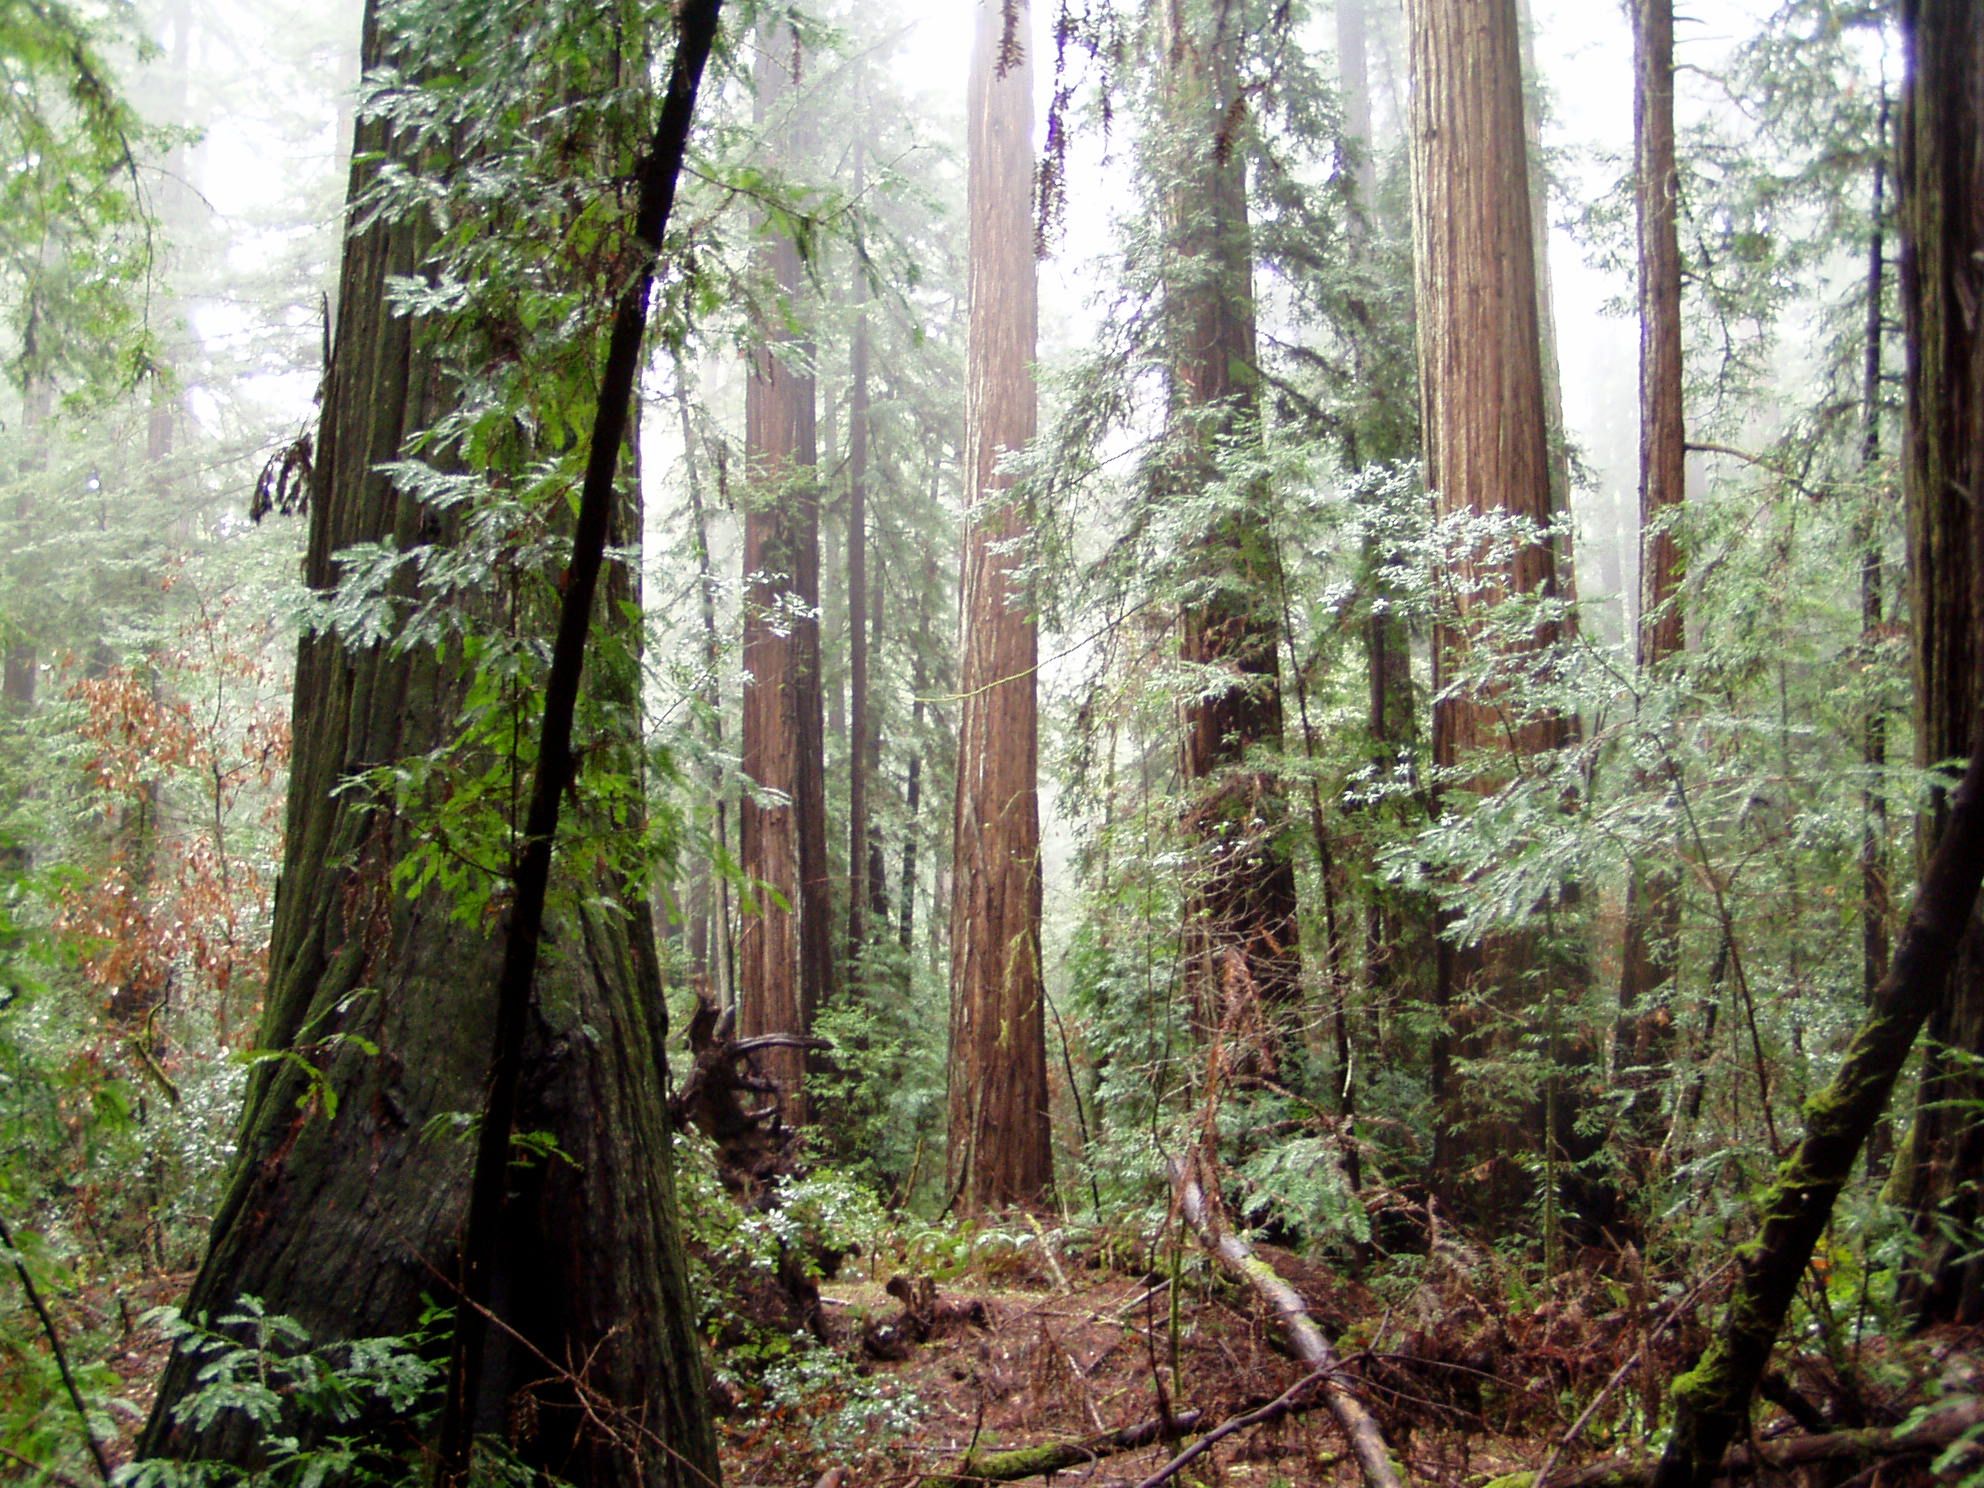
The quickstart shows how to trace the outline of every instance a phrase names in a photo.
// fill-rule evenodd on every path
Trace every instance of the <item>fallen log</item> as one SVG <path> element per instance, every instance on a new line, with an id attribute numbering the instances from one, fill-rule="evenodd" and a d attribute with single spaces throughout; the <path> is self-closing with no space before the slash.
<path id="1" fill-rule="evenodd" d="M 1165 1423 L 1158 1418 L 1118 1430 L 1072 1441 L 1055 1442 L 985 1454 L 972 1452 L 950 1473 L 924 1477 L 923 1488 L 971 1488 L 976 1485 L 1014 1481 L 1085 1465 L 1112 1455 L 1143 1449 L 1166 1437 Z M 1201 1429 L 1205 1413 L 1195 1410 L 1173 1415 L 1170 1425 L 1171 1436 L 1189 1435 Z"/>
<path id="2" fill-rule="evenodd" d="M 1864 1462 L 1941 1452 L 1984 1424 L 1984 1400 L 1972 1398 L 1934 1412 L 1901 1427 L 1854 1429 L 1780 1438 L 1731 1449 L 1711 1476 L 1713 1480 L 1735 1479 L 1763 1472 L 1785 1472 L 1823 1462 Z M 1647 1488 L 1654 1482 L 1660 1458 L 1614 1459 L 1552 1474 L 1541 1484 L 1525 1473 L 1498 1480 L 1498 1488 Z M 1984 1460 L 1984 1445 L 1976 1445 L 1972 1455 Z"/>
<path id="3" fill-rule="evenodd" d="M 1198 1182 L 1184 1163 L 1173 1159 L 1172 1178 L 1182 1212 L 1206 1248 L 1228 1272 L 1258 1293 L 1272 1308 L 1298 1358 L 1318 1372 L 1326 1406 L 1343 1431 L 1369 1488 L 1403 1488 L 1402 1478 L 1377 1423 L 1347 1383 L 1340 1358 L 1311 1317 L 1301 1297 L 1239 1237 L 1217 1227 Z"/>

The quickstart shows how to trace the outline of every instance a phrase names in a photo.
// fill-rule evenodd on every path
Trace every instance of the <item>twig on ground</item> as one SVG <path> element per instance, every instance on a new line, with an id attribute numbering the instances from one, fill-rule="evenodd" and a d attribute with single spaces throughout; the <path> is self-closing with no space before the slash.
<path id="1" fill-rule="evenodd" d="M 1297 1410 L 1302 1395 L 1310 1386 L 1327 1379 L 1334 1367 L 1321 1367 L 1313 1370 L 1268 1404 L 1222 1423 L 1176 1456 L 1156 1473 L 1143 1480 L 1136 1488 L 1158 1488 L 1223 1439 L 1246 1429 L 1278 1419 Z"/>

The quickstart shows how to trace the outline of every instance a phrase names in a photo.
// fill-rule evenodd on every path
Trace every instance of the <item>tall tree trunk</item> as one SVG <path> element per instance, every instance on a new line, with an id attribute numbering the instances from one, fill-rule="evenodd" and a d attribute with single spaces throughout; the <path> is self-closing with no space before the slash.
<path id="1" fill-rule="evenodd" d="M 721 855 L 730 854 L 729 810 L 721 756 L 725 740 L 720 682 L 722 651 L 716 612 L 717 583 L 712 559 L 708 519 L 691 410 L 686 363 L 678 356 L 675 364 L 677 401 L 696 560 L 703 639 L 704 680 L 700 693 L 706 716 L 707 743 L 716 759 L 708 776 L 716 846 Z M 729 877 L 707 862 L 698 865 L 698 901 L 691 927 L 692 970 L 709 978 L 719 1008 L 735 1007 L 736 986 Z"/>
<path id="2" fill-rule="evenodd" d="M 1568 524 L 1572 513 L 1570 457 L 1563 404 L 1561 366 L 1558 352 L 1553 283 L 1549 257 L 1549 176 L 1543 151 L 1543 118 L 1540 71 L 1535 52 L 1532 0 L 1518 0 L 1524 91 L 1524 129 L 1538 313 L 1539 342 L 1544 388 L 1544 405 L 1549 452 L 1550 513 L 1566 526 L 1557 539 L 1556 554 L 1559 590 L 1569 599 L 1576 599 L 1573 541 Z"/>
<path id="3" fill-rule="evenodd" d="M 1640 543 L 1641 619 L 1636 638 L 1636 661 L 1643 675 L 1653 680 L 1685 651 L 1685 628 L 1680 600 L 1681 558 L 1672 527 L 1684 504 L 1686 465 L 1683 398 L 1682 269 L 1678 235 L 1678 183 L 1674 131 L 1673 0 L 1633 0 L 1640 345 Z M 1643 1180 L 1659 1138 L 1659 1093 L 1671 1062 L 1673 1021 L 1666 999 L 1674 976 L 1680 905 L 1678 875 L 1662 863 L 1644 866 L 1637 859 L 1629 868 L 1615 1062 L 1632 1097 L 1626 1115 L 1629 1171 Z"/>
<path id="4" fill-rule="evenodd" d="M 1984 292 L 1984 100 L 1984 0 L 1904 0 L 1909 70 L 1899 132 L 1903 303 L 1908 339 L 1908 427 L 1904 474 L 1909 516 L 1911 611 L 1915 624 L 1918 764 L 1934 768 L 1976 746 L 1969 729 L 1978 705 L 1984 654 L 1976 553 L 1984 531 L 1972 508 L 1984 484 L 1984 332 L 1976 317 Z M 1973 920 L 1946 988 L 1928 1022 L 1929 1047 L 1908 1152 L 1904 1200 L 1925 1250 L 1924 1264 L 1904 1282 L 1904 1300 L 1920 1322 L 1984 1322 L 1984 1194 L 1975 1180 L 1984 1164 L 1984 926 Z M 1939 799 L 1921 835 L 1925 851 L 1946 829 L 1947 803 Z"/>
<path id="5" fill-rule="evenodd" d="M 1391 546 L 1369 538 L 1361 555 L 1372 601 L 1364 626 L 1368 721 L 1375 770 L 1385 779 L 1398 769 L 1401 752 L 1410 748 L 1418 737 L 1412 682 L 1411 638 L 1396 585 L 1387 577 L 1401 561 Z M 1377 182 L 1366 0 L 1341 0 L 1336 9 L 1339 76 L 1346 142 L 1354 148 L 1355 199 L 1345 229 L 1353 269 L 1368 274 L 1370 229 L 1377 212 Z M 1373 872 L 1367 874 L 1364 920 L 1364 975 L 1369 988 L 1390 993 L 1401 984 L 1412 965 L 1431 961 L 1430 918 L 1414 912 L 1400 893 Z M 1345 464 L 1354 471 L 1369 461 L 1401 458 L 1413 452 L 1381 436 L 1403 420 L 1371 417 L 1367 414 L 1351 422 L 1345 438 Z M 1368 385 L 1365 341 L 1374 319 L 1361 290 L 1350 308 L 1352 373 L 1359 387 Z M 1366 424 L 1381 435 L 1376 440 L 1366 439 Z"/>
<path id="6" fill-rule="evenodd" d="M 847 867 L 848 925 L 848 964 L 854 966 L 866 940 L 870 896 L 864 889 L 870 844 L 868 793 L 871 767 L 870 742 L 872 731 L 869 668 L 869 594 L 866 494 L 869 453 L 869 402 L 868 287 L 866 265 L 857 260 L 853 270 L 856 316 L 850 353 L 848 558 L 847 579 L 850 651 L 849 829 Z M 854 195 L 859 200 L 865 185 L 864 139 L 857 137 L 854 148 Z"/>
<path id="7" fill-rule="evenodd" d="M 749 484 L 744 551 L 745 585 L 743 771 L 758 786 L 784 797 L 775 804 L 746 795 L 740 810 L 740 867 L 757 888 L 758 912 L 745 918 L 739 945 L 738 1035 L 806 1032 L 825 997 L 833 951 L 829 873 L 825 841 L 823 692 L 819 626 L 820 532 L 813 352 L 780 316 L 762 332 L 746 391 L 746 444 Z M 798 137 L 788 118 L 796 103 L 800 43 L 788 22 L 762 31 L 755 68 L 756 119 L 791 142 Z M 805 1122 L 805 1050 L 786 1047 L 759 1055 L 789 1124 Z M 787 310 L 796 305 L 803 286 L 798 245 L 789 235 L 773 234 L 764 254 Z"/>
<path id="8" fill-rule="evenodd" d="M 1541 525 L 1550 521 L 1550 481 L 1516 0 L 1407 0 L 1411 48 L 1411 136 L 1422 413 L 1429 481 L 1441 516 L 1505 512 Z M 1556 989 L 1531 985 L 1533 975 L 1553 976 L 1533 935 L 1503 933 L 1469 945 L 1441 938 L 1435 995 L 1450 1027 L 1434 1049 L 1435 1187 L 1443 1203 L 1480 1219 L 1502 1219 L 1517 1211 L 1529 1188 L 1519 1161 L 1544 1130 L 1545 1157 L 1555 1158 L 1576 1113 L 1567 1091 L 1546 1132 L 1544 1103 L 1492 1103 L 1455 1063 L 1510 1052 Z M 1506 564 L 1492 564 L 1478 551 L 1451 553 L 1440 580 L 1448 609 L 1435 626 L 1433 756 L 1442 771 L 1465 767 L 1482 788 L 1507 771 L 1483 760 L 1488 751 L 1520 758 L 1557 749 L 1567 733 L 1562 717 L 1536 710 L 1512 682 L 1448 691 L 1457 673 L 1489 658 L 1479 612 L 1513 595 L 1556 596 L 1555 556 L 1550 542 L 1526 542 Z M 1557 639 L 1556 626 L 1544 623 L 1524 650 L 1546 651 Z M 1519 656 L 1500 658 L 1503 669 L 1519 670 Z"/>
<path id="9" fill-rule="evenodd" d="M 456 735 L 471 676 L 432 647 L 355 644 L 322 630 L 299 642 L 284 859 L 259 1047 L 297 1056 L 258 1065 L 250 1082 L 237 1159 L 186 1312 L 213 1318 L 250 1293 L 325 1341 L 409 1332 L 452 1267 L 469 1198 L 471 1147 L 433 1136 L 430 1123 L 484 1106 L 501 947 L 480 916 L 457 917 L 439 891 L 411 900 L 394 888 L 390 873 L 419 839 L 420 824 L 352 781 L 370 769 L 444 748 Z M 492 1299 L 515 1333 L 492 1338 L 476 1403 L 476 1427 L 497 1432 L 532 1419 L 518 1446 L 527 1460 L 575 1485 L 704 1485 L 718 1472 L 679 1234 L 665 1093 L 665 1015 L 652 924 L 638 895 L 585 861 L 561 865 L 565 909 L 547 931 L 561 954 L 540 966 L 521 1080 L 518 1126 L 550 1133 L 560 1157 L 514 1170 L 494 1253 Z M 448 545 L 462 536 L 464 516 L 424 505 L 383 473 L 413 435 L 450 411 L 451 379 L 427 351 L 423 326 L 387 305 L 389 279 L 423 271 L 431 228 L 377 220 L 345 241 L 335 358 L 327 377 L 310 497 L 305 579 L 321 595 L 336 587 L 340 552 L 357 543 Z M 201 1361 L 181 1352 L 168 1363 L 141 1446 L 146 1454 L 243 1459 L 255 1446 L 240 1412 L 225 1412 L 203 1431 L 173 1419 Z M 653 1436 L 651 1449 L 628 1453 L 596 1433 L 570 1384 L 547 1376 L 543 1360 L 584 1361 L 585 1384 Z M 352 200 L 412 148 L 385 120 L 357 125 Z M 625 728 L 608 767 L 638 772 L 634 689 L 623 675 L 596 683 L 595 703 Z M 392 61 L 396 47 L 373 0 L 365 9 L 364 56 L 369 67 Z M 631 571 L 615 567 L 600 609 L 609 621 L 635 593 Z M 503 622 L 506 599 L 487 595 L 477 623 Z M 635 542 L 639 521 L 624 522 L 615 542 Z"/>
<path id="10" fill-rule="evenodd" d="M 1181 765 L 1188 795 L 1187 826 L 1200 843 L 1187 892 L 1185 968 L 1188 999 L 1196 1023 L 1236 1044 L 1231 1055 L 1270 1071 L 1278 1066 L 1285 1023 L 1301 996 L 1301 961 L 1287 805 L 1278 778 L 1258 756 L 1279 753 L 1283 736 L 1275 555 L 1258 505 L 1269 493 L 1256 488 L 1215 516 L 1183 560 L 1191 593 L 1180 612 L 1181 658 L 1200 673 L 1185 707 Z M 1237 67 L 1246 32 L 1230 8 L 1167 0 L 1164 10 L 1164 215 L 1167 244 L 1165 298 L 1171 378 L 1167 478 L 1181 501 L 1202 502 L 1222 481 L 1218 451 L 1260 449 L 1259 402 L 1243 113 Z"/>
<path id="11" fill-rule="evenodd" d="M 881 827 L 871 809 L 867 831 L 867 890 L 870 913 L 886 933 L 889 914 L 885 845 Z M 865 740 L 865 771 L 871 785 L 882 778 L 882 731 L 878 711 L 874 703 L 871 684 L 867 710 L 868 718 Z M 884 576 L 879 566 L 870 574 L 869 653 L 871 657 L 880 653 L 884 635 Z"/>
<path id="12" fill-rule="evenodd" d="M 973 504 L 966 534 L 963 571 L 964 644 L 951 906 L 952 943 L 948 1158 L 952 1187 L 965 1213 L 1038 1200 L 1052 1182 L 1040 938 L 1042 891 L 1037 784 L 1037 630 L 1015 570 L 1029 532 L 1027 512 L 1008 495 L 1012 479 L 996 470 L 1003 453 L 1023 446 L 1036 432 L 1037 398 L 1032 372 L 1038 322 L 1032 199 L 1032 41 L 1028 0 L 975 0 L 975 33 L 968 88 L 970 268 L 965 469 Z"/>
<path id="13" fill-rule="evenodd" d="M 29 365 L 21 380 L 21 441 L 24 452 L 19 467 L 24 487 L 16 499 L 15 515 L 22 543 L 31 537 L 34 508 L 32 481 L 47 465 L 47 424 L 53 412 L 54 384 L 47 374 Z M 19 719 L 32 713 L 37 699 L 40 659 L 32 615 L 16 613 L 10 617 L 18 632 L 9 638 L 4 657 L 4 673 L 0 680 L 0 711 Z M 33 590 L 24 582 L 15 594 L 16 603 Z M 16 577 L 20 576 L 21 564 L 16 560 Z"/>
<path id="14" fill-rule="evenodd" d="M 1889 105 L 1885 92 L 1880 102 L 1869 223 L 1862 389 L 1862 445 L 1860 455 L 1862 515 L 1855 534 L 1861 553 L 1861 667 L 1869 677 L 1876 675 L 1884 637 L 1887 583 L 1882 514 L 1887 493 L 1880 472 L 1884 361 L 1886 261 L 1886 195 Z M 1863 996 L 1870 1005 L 1887 970 L 1891 947 L 1887 800 L 1882 776 L 1887 768 L 1887 708 L 1877 690 L 1869 696 L 1862 732 L 1862 763 L 1868 778 L 1861 792 L 1862 832 L 1860 853 Z M 1869 1154 L 1870 1167 L 1885 1171 L 1890 1155 L 1892 1128 L 1886 1121 L 1876 1131 Z"/>

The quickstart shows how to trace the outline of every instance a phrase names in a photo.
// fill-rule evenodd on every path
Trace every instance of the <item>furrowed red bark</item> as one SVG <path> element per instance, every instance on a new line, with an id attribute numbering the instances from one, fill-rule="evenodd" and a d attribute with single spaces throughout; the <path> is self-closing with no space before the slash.
<path id="1" fill-rule="evenodd" d="M 1442 517 L 1506 512 L 1542 527 L 1550 521 L 1551 485 L 1516 0 L 1407 0 L 1412 79 L 1410 108 L 1419 353 L 1427 475 Z M 1531 1186 L 1517 1159 L 1542 1141 L 1562 1148 L 1574 1126 L 1575 1100 L 1563 1090 L 1549 1131 L 1543 1108 L 1499 1116 L 1468 1094 L 1478 1082 L 1457 1079 L 1455 1062 L 1506 1052 L 1535 1020 L 1536 993 L 1528 980 L 1542 963 L 1536 934 L 1502 933 L 1469 945 L 1441 937 L 1436 960 L 1436 999 L 1452 1031 L 1435 1043 L 1435 1191 L 1452 1210 L 1485 1222 L 1500 1222 L 1519 1210 Z M 1481 612 L 1514 596 L 1558 597 L 1556 556 L 1549 541 L 1522 543 L 1510 562 L 1489 564 L 1479 552 L 1451 553 L 1440 577 L 1445 615 L 1434 626 L 1433 757 L 1443 772 L 1465 766 L 1478 790 L 1499 784 L 1495 754 L 1515 760 L 1557 749 L 1568 735 L 1563 717 L 1534 707 L 1526 687 L 1507 678 L 1523 670 L 1523 656 L 1554 648 L 1560 627 L 1546 619 L 1515 654 L 1496 657 L 1481 630 Z M 1492 658 L 1505 680 L 1454 691 L 1455 673 Z"/>
<path id="2" fill-rule="evenodd" d="M 973 503 L 965 541 L 962 603 L 965 624 L 951 906 L 952 941 L 948 1159 L 951 1187 L 966 1214 L 1036 1201 L 1052 1179 L 1040 934 L 1042 895 L 1038 801 L 1037 630 L 1016 571 L 1029 533 L 1027 512 L 1010 497 L 1011 478 L 996 469 L 1003 455 L 1028 443 L 1036 429 L 1037 399 L 1032 373 L 1038 323 L 1032 200 L 1032 41 L 1027 0 L 978 0 L 968 91 L 970 268 L 965 471 Z"/>
<path id="3" fill-rule="evenodd" d="M 827 991 L 834 943 L 825 823 L 823 685 L 819 629 L 820 557 L 817 433 L 812 347 L 786 322 L 803 289 L 799 246 L 790 235 L 773 233 L 762 249 L 786 312 L 764 328 L 746 390 L 746 443 L 750 488 L 745 530 L 743 772 L 782 800 L 762 801 L 747 793 L 740 810 L 740 866 L 758 889 L 758 912 L 744 919 L 739 948 L 738 1031 L 741 1036 L 807 1033 Z M 795 109 L 800 48 L 789 24 L 768 25 L 760 36 L 755 75 L 757 117 L 797 150 L 802 131 L 783 115 Z M 805 1049 L 791 1046 L 764 1055 L 762 1068 L 777 1086 L 783 1118 L 796 1127 L 807 1120 Z"/>
<path id="4" fill-rule="evenodd" d="M 1678 233 L 1678 179 L 1674 132 L 1674 24 L 1672 0 L 1633 0 L 1636 126 L 1636 187 L 1640 337 L 1640 623 L 1636 639 L 1637 665 L 1651 683 L 1686 647 L 1680 597 L 1681 557 L 1671 525 L 1684 505 L 1686 459 L 1683 401 L 1682 270 Z M 1658 1141 L 1659 1091 L 1671 1064 L 1673 1020 L 1667 1006 L 1679 932 L 1680 882 L 1672 867 L 1635 862 L 1629 867 L 1616 1052 L 1621 1081 L 1632 1094 L 1626 1113 L 1627 1171 L 1643 1182 Z"/>

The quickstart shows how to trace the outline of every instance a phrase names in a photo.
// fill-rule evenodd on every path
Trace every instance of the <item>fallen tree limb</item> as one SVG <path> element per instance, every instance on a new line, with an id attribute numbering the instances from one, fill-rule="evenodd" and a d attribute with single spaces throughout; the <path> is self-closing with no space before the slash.
<path id="1" fill-rule="evenodd" d="M 1310 1316 L 1300 1295 L 1236 1235 L 1221 1230 L 1214 1221 L 1200 1186 L 1184 1163 L 1174 1160 L 1171 1174 L 1182 1211 L 1203 1244 L 1224 1269 L 1268 1301 L 1297 1356 L 1317 1372 L 1326 1405 L 1343 1431 L 1369 1488 L 1403 1488 L 1402 1479 L 1377 1423 L 1345 1380 L 1341 1360 Z"/>
<path id="2" fill-rule="evenodd" d="M 1977 1427 L 1984 1426 L 1984 1400 L 1971 1399 L 1932 1413 L 1906 1427 L 1858 1429 L 1789 1437 L 1732 1449 L 1710 1475 L 1711 1480 L 1745 1477 L 1761 1471 L 1780 1472 L 1828 1461 L 1867 1461 L 1940 1452 Z M 1528 1488 L 1646 1488 L 1654 1482 L 1660 1459 L 1611 1460 L 1560 1473 L 1531 1483 Z"/>
<path id="3" fill-rule="evenodd" d="M 952 1473 L 924 1477 L 923 1488 L 970 1488 L 974 1485 L 1014 1481 L 1084 1465 L 1109 1456 L 1147 1448 L 1165 1437 L 1164 1422 L 1154 1419 L 1115 1431 L 1072 1441 L 1056 1442 L 986 1454 L 970 1453 Z M 1189 1434 L 1197 1430 L 1203 1421 L 1203 1411 L 1190 1411 L 1172 1416 L 1173 1434 Z"/>

